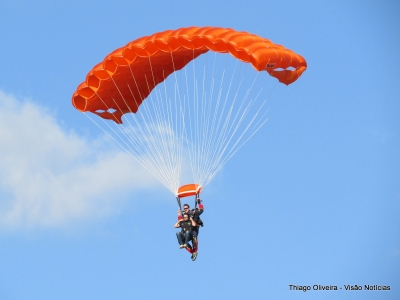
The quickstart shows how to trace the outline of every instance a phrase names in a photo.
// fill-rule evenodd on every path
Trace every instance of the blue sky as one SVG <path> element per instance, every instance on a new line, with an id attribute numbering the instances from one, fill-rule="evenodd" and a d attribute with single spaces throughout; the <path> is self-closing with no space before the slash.
<path id="1" fill-rule="evenodd" d="M 400 296 L 400 152 L 400 123 L 399 119 L 400 65 L 399 4 L 394 1 L 379 2 L 367 1 L 338 2 L 304 1 L 151 1 L 18 1 L 0 1 L 0 299 L 174 299 L 189 294 L 192 299 L 396 299 Z M 106 139 L 101 131 L 71 105 L 71 95 L 90 69 L 112 51 L 143 35 L 192 25 L 229 27 L 259 34 L 306 57 L 308 68 L 281 107 L 271 113 L 270 119 L 251 141 L 236 154 L 203 192 L 205 227 L 201 229 L 199 257 L 194 264 L 178 246 L 175 236 L 176 202 L 172 194 L 154 179 L 139 165 Z M 289 284 L 300 285 L 390 285 L 391 291 L 289 291 Z"/>

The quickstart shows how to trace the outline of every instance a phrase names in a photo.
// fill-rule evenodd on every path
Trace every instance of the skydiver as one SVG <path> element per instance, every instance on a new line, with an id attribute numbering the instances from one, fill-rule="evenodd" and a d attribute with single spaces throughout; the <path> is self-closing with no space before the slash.
<path id="1" fill-rule="evenodd" d="M 188 213 L 183 213 L 183 215 L 182 219 L 180 219 L 175 223 L 174 228 L 181 228 L 181 231 L 176 233 L 179 245 L 180 245 L 180 249 L 185 248 L 191 248 L 189 242 L 193 237 L 193 228 L 197 225 L 196 223 L 191 216 L 190 217 Z"/>

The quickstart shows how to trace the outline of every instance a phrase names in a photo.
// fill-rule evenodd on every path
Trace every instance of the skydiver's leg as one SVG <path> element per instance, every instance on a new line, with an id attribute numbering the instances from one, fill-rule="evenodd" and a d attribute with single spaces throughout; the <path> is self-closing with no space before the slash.
<path id="1" fill-rule="evenodd" d="M 197 257 L 198 253 L 198 243 L 197 238 L 198 234 L 198 230 L 194 229 L 196 230 L 193 230 L 192 242 L 193 248 L 191 253 L 192 253 L 191 259 L 193 260 L 191 261 L 195 261 Z"/>
<path id="2" fill-rule="evenodd" d="M 192 234 L 188 231 L 187 230 L 184 234 L 184 238 L 186 246 L 187 245 L 189 245 L 189 242 L 192 238 Z"/>
<path id="3" fill-rule="evenodd" d="M 176 234 L 178 241 L 178 242 L 180 246 L 180 248 L 183 248 L 183 243 L 184 245 L 183 239 L 184 241 L 184 236 L 182 232 L 177 232 Z"/>
<path id="4" fill-rule="evenodd" d="M 193 240 L 192 238 L 193 247 L 196 253 L 197 249 L 198 239 L 199 228 L 197 225 L 193 230 Z"/>
<path id="5" fill-rule="evenodd" d="M 191 241 L 193 236 L 192 235 L 191 233 L 187 231 L 185 234 L 185 244 L 187 245 L 186 249 L 189 253 L 193 253 L 193 249 L 189 242 Z M 193 241 L 192 242 L 193 244 Z"/>
<path id="6" fill-rule="evenodd" d="M 197 238 L 199 233 L 199 226 L 195 226 L 197 227 L 194 227 L 192 232 L 193 236 Z"/>

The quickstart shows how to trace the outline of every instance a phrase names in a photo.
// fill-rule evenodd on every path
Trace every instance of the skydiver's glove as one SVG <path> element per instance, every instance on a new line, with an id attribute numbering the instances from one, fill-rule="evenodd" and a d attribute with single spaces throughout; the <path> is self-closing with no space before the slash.
<path id="1" fill-rule="evenodd" d="M 201 202 L 202 202 L 200 198 L 197 198 L 196 201 L 199 205 Z"/>

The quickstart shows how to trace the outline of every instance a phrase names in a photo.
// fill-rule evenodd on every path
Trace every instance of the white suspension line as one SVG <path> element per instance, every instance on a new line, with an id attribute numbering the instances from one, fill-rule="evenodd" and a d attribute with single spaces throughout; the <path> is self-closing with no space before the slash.
<path id="1" fill-rule="evenodd" d="M 164 130 L 157 125 L 160 121 L 154 121 L 153 116 L 151 113 L 150 105 L 155 108 L 157 104 L 159 106 L 161 101 L 157 101 L 153 99 L 152 95 L 150 95 L 150 101 L 145 101 L 142 112 L 144 118 L 147 114 L 147 118 L 151 120 L 151 124 L 154 124 L 153 128 L 151 128 L 147 125 L 147 121 L 144 122 L 147 131 L 144 137 L 151 136 L 151 143 L 149 143 L 149 147 L 155 152 L 156 161 L 156 165 L 160 168 L 160 172 L 162 172 L 169 182 L 175 176 L 171 176 L 171 169 L 162 153 L 169 153 L 169 151 L 165 151 L 165 145 L 162 150 L 164 140 L 163 135 Z M 172 186 L 177 184 L 171 183 L 171 190 L 175 188 Z M 155 116 L 157 120 L 159 120 L 157 113 Z M 158 130 L 155 130 L 154 126 L 158 126 Z M 147 85 L 148 84 L 147 77 L 146 78 Z M 161 133 L 161 137 L 159 136 Z"/>
<path id="2" fill-rule="evenodd" d="M 148 171 L 157 179 L 168 188 L 168 184 L 161 178 L 158 176 L 157 172 L 156 172 L 147 166 L 147 165 L 140 156 L 135 156 L 116 139 L 108 132 L 101 126 L 88 115 L 88 113 L 84 113 L 93 123 L 101 129 L 113 140 L 126 152 L 131 156 L 133 157 Z M 101 118 L 104 123 L 108 126 L 109 126 L 106 121 L 102 118 Z M 118 137 L 118 132 L 117 134 L 110 126 L 110 128 Z M 128 148 L 130 148 L 128 144 Z M 122 141 L 124 141 L 123 138 Z"/>
<path id="3" fill-rule="evenodd" d="M 226 131 L 226 129 L 229 123 L 232 112 L 236 99 L 236 97 L 234 97 L 233 102 L 232 100 L 231 106 L 226 116 L 221 115 L 220 119 L 225 118 L 225 121 L 223 126 L 221 129 L 215 144 L 215 150 L 213 154 L 213 157 L 218 156 L 222 147 L 223 147 L 224 143 L 224 138 Z M 232 76 L 232 78 L 229 87 L 229 89 L 225 98 L 225 102 L 224 105 L 228 104 L 227 103 L 234 75 L 235 75 L 236 71 L 236 65 Z M 237 87 L 240 88 L 240 85 Z"/>
<path id="4" fill-rule="evenodd" d="M 154 136 L 150 139 L 147 137 L 155 130 L 151 131 L 146 120 L 144 123 L 145 127 L 144 129 L 141 125 L 139 121 L 138 123 L 136 119 L 132 114 L 132 117 L 136 122 L 141 132 L 141 136 L 147 144 L 142 148 L 150 150 L 151 156 L 153 162 L 152 164 L 159 167 L 161 172 L 163 167 L 162 160 L 159 155 L 159 153 L 156 145 L 154 145 Z M 142 116 L 143 121 L 146 117 L 151 120 L 152 124 L 155 124 L 151 117 L 151 115 L 148 111 L 146 103 L 141 103 L 141 113 L 135 115 L 138 116 Z M 137 84 L 136 80 L 131 69 L 131 74 L 134 81 L 138 91 L 140 95 L 141 92 Z M 128 86 L 134 99 L 133 93 L 129 85 Z M 163 171 L 162 174 L 165 174 L 165 171 Z M 142 140 L 139 137 L 138 140 Z M 138 108 L 140 106 L 137 104 Z M 162 175 L 163 177 L 166 175 Z"/>
<path id="5" fill-rule="evenodd" d="M 158 147 L 159 152 L 158 154 L 162 159 L 163 164 L 165 165 L 168 176 L 173 182 L 176 176 L 174 168 L 174 159 L 173 154 L 174 156 L 174 151 L 170 151 L 168 144 L 171 146 L 177 144 L 173 142 L 171 144 L 171 134 L 161 134 L 165 129 L 159 126 L 164 123 L 168 125 L 167 128 L 171 129 L 170 123 L 164 122 L 160 112 L 163 101 L 158 98 L 158 93 L 157 92 L 153 93 L 150 93 L 150 102 L 154 109 L 155 117 L 157 121 L 158 130 L 155 136 L 155 141 Z M 156 85 L 150 57 L 149 61 L 153 79 L 154 86 Z M 149 91 L 150 91 L 149 83 L 146 76 L 146 81 Z M 156 100 L 152 99 L 152 94 L 155 94 L 157 99 Z M 169 142 L 165 140 L 169 138 Z M 157 142 L 158 136 L 159 138 Z"/>
<path id="6" fill-rule="evenodd" d="M 220 139 L 223 135 L 227 125 L 234 105 L 235 99 L 234 99 L 228 112 L 226 117 L 223 113 L 224 109 L 223 110 L 220 116 L 220 120 L 224 118 L 225 118 L 225 120 L 224 124 L 220 130 L 218 136 L 219 137 L 214 136 L 213 143 L 211 143 L 214 147 L 214 151 L 210 153 L 212 155 L 206 160 L 209 162 L 214 161 L 214 157 L 219 154 L 218 153 L 218 149 L 222 146 L 220 144 L 222 140 Z M 233 80 L 236 70 L 237 65 L 235 65 L 235 68 L 230 82 L 228 91 L 225 97 L 224 106 L 226 106 L 228 99 Z M 205 177 L 208 172 L 210 172 L 205 169 L 203 172 Z M 213 165 L 208 163 L 208 167 L 206 166 L 208 170 Z M 218 133 L 218 130 L 215 130 L 215 133 Z M 219 129 L 219 127 L 217 124 L 217 129 Z"/>

